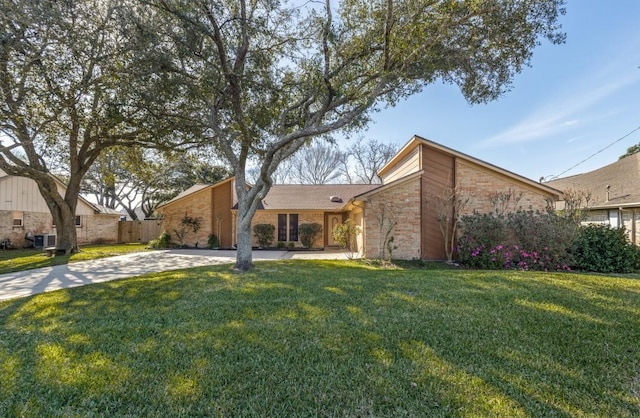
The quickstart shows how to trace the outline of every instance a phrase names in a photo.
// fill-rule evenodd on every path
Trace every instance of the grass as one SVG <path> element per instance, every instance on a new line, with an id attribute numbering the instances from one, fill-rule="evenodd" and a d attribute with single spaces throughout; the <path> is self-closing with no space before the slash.
<path id="1" fill-rule="evenodd" d="M 352 262 L 324 261 L 278 261 L 258 264 L 252 273 L 235 274 L 226 265 L 171 272 L 53 292 L 0 303 L 0 415 L 7 416 L 384 416 L 450 416 L 457 417 L 498 416 L 608 416 L 623 417 L 640 416 L 640 280 L 564 273 L 494 272 L 404 268 L 384 269 Z"/>
<path id="2" fill-rule="evenodd" d="M 145 251 L 145 244 L 120 244 L 116 245 L 89 245 L 80 247 L 80 252 L 69 256 L 62 256 L 50 257 L 42 250 L 31 249 L 15 250 L 6 250 L 0 251 L 0 274 L 51 266 L 114 256 L 135 252 Z"/>

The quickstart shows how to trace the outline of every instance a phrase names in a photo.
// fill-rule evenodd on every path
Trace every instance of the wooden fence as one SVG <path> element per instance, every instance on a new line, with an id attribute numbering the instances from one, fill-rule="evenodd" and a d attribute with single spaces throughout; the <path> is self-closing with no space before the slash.
<path id="1" fill-rule="evenodd" d="M 162 231 L 162 220 L 145 220 L 141 221 L 120 221 L 118 225 L 118 243 L 147 243 L 151 240 L 156 239 Z"/>

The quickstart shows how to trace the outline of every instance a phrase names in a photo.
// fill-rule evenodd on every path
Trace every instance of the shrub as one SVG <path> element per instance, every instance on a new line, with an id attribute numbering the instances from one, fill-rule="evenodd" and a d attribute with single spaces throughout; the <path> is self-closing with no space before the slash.
<path id="1" fill-rule="evenodd" d="M 282 249 L 284 249 L 286 247 L 286 243 L 282 241 L 278 241 L 277 244 L 277 248 Z"/>
<path id="2" fill-rule="evenodd" d="M 275 236 L 275 226 L 271 224 L 256 224 L 253 228 L 254 234 L 258 241 L 260 247 L 269 247 L 274 240 Z"/>
<path id="3" fill-rule="evenodd" d="M 583 270 L 607 273 L 629 273 L 638 270 L 640 262 L 640 250 L 628 240 L 624 227 L 620 228 L 612 228 L 608 225 L 590 225 L 581 227 L 573 248 L 576 267 Z"/>
<path id="4" fill-rule="evenodd" d="M 544 213 L 531 211 L 518 211 L 507 214 L 498 213 L 490 214 L 473 214 L 462 218 L 464 233 L 458 242 L 458 259 L 464 265 L 470 268 L 493 269 L 505 269 L 518 268 L 526 270 L 568 270 L 573 260 L 570 252 L 578 229 L 578 221 L 572 218 L 561 216 L 552 211 Z"/>
<path id="5" fill-rule="evenodd" d="M 301 224 L 299 227 L 299 235 L 300 241 L 304 247 L 309 248 L 313 247 L 315 243 L 318 239 L 323 230 L 323 226 L 318 223 L 308 223 L 306 224 Z"/>
<path id="6" fill-rule="evenodd" d="M 333 233 L 334 240 L 344 249 L 348 257 L 351 257 L 351 251 L 352 245 L 355 240 L 356 236 L 361 232 L 359 226 L 351 222 L 348 218 L 344 223 L 338 225 L 334 228 Z"/>
<path id="7" fill-rule="evenodd" d="M 214 234 L 210 234 L 208 238 L 207 244 L 208 248 L 212 249 L 217 248 L 220 246 L 218 237 Z"/>
<path id="8" fill-rule="evenodd" d="M 149 248 L 156 249 L 165 248 L 169 248 L 171 239 L 171 235 L 166 232 L 162 232 L 160 236 L 156 239 L 149 241 L 148 246 Z"/>

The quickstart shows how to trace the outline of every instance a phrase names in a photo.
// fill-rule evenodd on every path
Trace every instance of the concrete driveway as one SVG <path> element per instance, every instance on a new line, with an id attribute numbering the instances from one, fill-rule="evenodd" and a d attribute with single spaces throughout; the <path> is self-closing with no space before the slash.
<path id="1" fill-rule="evenodd" d="M 128 254 L 119 256 L 69 264 L 5 274 L 0 275 L 0 300 L 4 300 L 32 295 L 49 291 L 137 276 L 144 274 L 209 265 L 235 263 L 236 251 L 206 250 L 160 250 L 154 251 Z M 305 252 L 270 251 L 253 251 L 253 261 L 288 259 L 345 259 L 346 255 L 342 252 L 325 251 Z"/>

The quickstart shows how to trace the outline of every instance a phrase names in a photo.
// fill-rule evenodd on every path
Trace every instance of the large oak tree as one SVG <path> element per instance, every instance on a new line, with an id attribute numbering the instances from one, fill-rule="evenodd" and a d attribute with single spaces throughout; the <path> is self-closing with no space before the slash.
<path id="1" fill-rule="evenodd" d="M 142 88 L 144 76 L 136 65 L 136 50 L 127 38 L 127 32 L 123 26 L 132 7 L 123 0 L 34 1 L 22 0 L 2 1 L 0 27 L 0 167 L 9 174 L 31 178 L 35 181 L 52 214 L 58 238 L 57 245 L 69 252 L 78 251 L 74 217 L 82 179 L 94 162 L 104 150 L 114 146 L 155 145 L 165 138 L 174 138 L 176 133 L 171 128 L 176 113 L 165 101 L 157 100 L 158 96 Z M 66 191 L 60 193 L 51 172 L 58 169 L 65 180 Z"/>
<path id="2" fill-rule="evenodd" d="M 559 30 L 558 18 L 563 12 L 563 0 L 353 0 L 290 3 L 276 0 L 147 0 L 141 4 L 152 6 L 153 12 L 142 13 L 139 25 L 147 35 L 152 34 L 157 61 L 156 70 L 169 74 L 172 81 L 181 80 L 197 113 L 207 122 L 206 134 L 235 170 L 238 204 L 236 269 L 251 269 L 251 221 L 260 201 L 272 186 L 272 176 L 279 164 L 312 138 L 343 129 L 357 130 L 366 123 L 371 112 L 419 92 L 426 85 L 439 80 L 458 85 L 463 95 L 472 103 L 494 100 L 509 89 L 514 75 L 528 65 L 535 46 L 545 37 L 553 43 L 563 42 L 564 35 Z M 254 161 L 258 161 L 260 173 L 256 182 L 248 189 L 245 184 L 246 169 Z"/>

